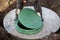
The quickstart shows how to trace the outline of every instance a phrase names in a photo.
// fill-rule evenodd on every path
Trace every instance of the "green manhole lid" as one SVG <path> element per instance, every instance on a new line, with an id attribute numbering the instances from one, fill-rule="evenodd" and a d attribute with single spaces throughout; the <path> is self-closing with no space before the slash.
<path id="1" fill-rule="evenodd" d="M 15 25 L 16 26 L 16 30 L 20 33 L 24 34 L 29 35 L 35 34 L 41 31 L 43 27 L 41 27 L 37 29 L 29 29 L 29 30 L 21 28 L 21 27 L 25 27 L 20 25 L 19 27 L 18 23 L 19 23 L 17 19 Z"/>
<path id="2" fill-rule="evenodd" d="M 25 9 L 22 9 L 18 15 L 18 19 L 20 23 L 21 21 L 21 25 L 22 23 L 25 27 L 33 29 L 36 28 L 40 28 L 42 26 L 42 22 L 41 18 L 37 13 L 37 12 L 33 10 L 28 8 L 23 8 Z"/>

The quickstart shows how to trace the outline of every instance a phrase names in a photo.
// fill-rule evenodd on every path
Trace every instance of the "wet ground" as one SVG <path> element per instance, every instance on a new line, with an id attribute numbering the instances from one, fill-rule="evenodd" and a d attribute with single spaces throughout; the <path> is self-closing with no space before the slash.
<path id="1" fill-rule="evenodd" d="M 24 39 L 20 39 L 17 37 L 15 37 L 8 33 L 7 32 L 4 28 L 3 25 L 3 19 L 7 12 L 9 12 L 11 9 L 16 8 L 16 3 L 12 4 L 14 5 L 11 5 L 1 12 L 0 10 L 0 40 L 26 40 Z M 46 7 L 55 11 L 56 13 L 57 11 L 57 13 L 60 17 L 60 0 L 40 0 L 42 6 Z M 60 29 L 59 31 L 53 34 L 52 34 L 48 37 L 41 39 L 43 40 L 60 40 Z M 36 39 L 39 40 L 40 40 L 40 39 Z"/>

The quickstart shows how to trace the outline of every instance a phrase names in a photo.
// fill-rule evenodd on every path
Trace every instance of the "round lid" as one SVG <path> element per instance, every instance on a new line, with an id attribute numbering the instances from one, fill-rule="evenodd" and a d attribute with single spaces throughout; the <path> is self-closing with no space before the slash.
<path id="1" fill-rule="evenodd" d="M 17 19 L 15 25 L 16 26 L 16 30 L 20 33 L 24 34 L 29 35 L 35 34 L 41 31 L 43 27 L 41 27 L 37 29 L 31 29 L 29 28 L 25 29 L 25 27 L 23 25 L 19 24 L 17 23 L 19 23 Z"/>
<path id="2" fill-rule="evenodd" d="M 42 26 L 42 22 L 41 18 L 37 13 L 37 12 L 33 10 L 28 8 L 23 8 L 25 9 L 22 9 L 18 15 L 18 19 L 21 24 L 28 28 L 33 28 L 31 29 L 36 28 L 40 28 Z"/>

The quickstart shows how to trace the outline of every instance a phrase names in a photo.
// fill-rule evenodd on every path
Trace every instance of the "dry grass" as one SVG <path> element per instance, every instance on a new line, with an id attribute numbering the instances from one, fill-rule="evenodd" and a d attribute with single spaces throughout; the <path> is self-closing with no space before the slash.
<path id="1" fill-rule="evenodd" d="M 14 2 L 15 3 L 16 0 L 8 1 L 10 0 L 0 0 L 0 11 L 2 11 L 7 10 L 5 9 L 9 7 L 9 3 L 11 6 Z"/>

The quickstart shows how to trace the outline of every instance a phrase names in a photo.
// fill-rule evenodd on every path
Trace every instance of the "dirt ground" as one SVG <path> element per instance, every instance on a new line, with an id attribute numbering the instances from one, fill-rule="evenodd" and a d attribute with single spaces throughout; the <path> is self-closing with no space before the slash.
<path id="1" fill-rule="evenodd" d="M 10 4 L 9 5 L 9 1 L 5 0 L 0 0 L 0 40 L 27 40 L 25 39 L 21 39 L 17 37 L 15 37 L 12 35 L 6 32 L 6 31 L 3 26 L 3 19 L 6 14 L 6 13 L 15 8 L 16 8 L 16 0 L 10 0 Z M 56 13 L 57 11 L 57 13 L 60 17 L 60 0 L 40 0 L 42 6 L 46 7 L 55 11 Z M 40 40 L 60 40 L 60 30 L 56 32 L 57 33 L 52 34 L 49 36 L 42 39 Z M 39 40 L 41 39 L 37 39 L 35 40 Z"/>

